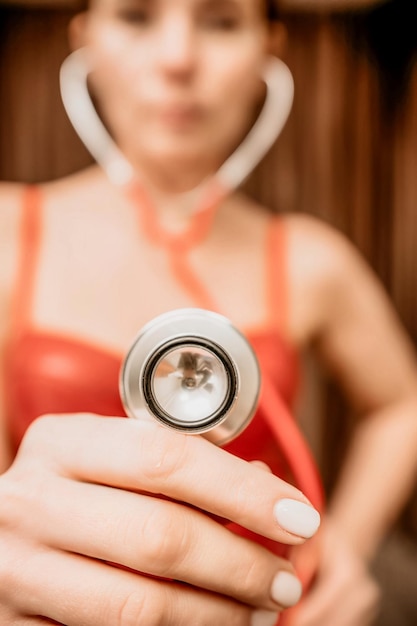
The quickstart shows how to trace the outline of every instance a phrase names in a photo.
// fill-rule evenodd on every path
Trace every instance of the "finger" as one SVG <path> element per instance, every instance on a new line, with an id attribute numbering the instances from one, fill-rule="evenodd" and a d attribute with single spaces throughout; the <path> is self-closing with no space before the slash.
<path id="1" fill-rule="evenodd" d="M 65 626 L 65 624 L 60 624 L 60 622 L 56 622 L 55 620 L 49 619 L 42 617 L 28 617 L 27 616 L 20 618 L 13 618 L 13 626 L 51 626 L 51 624 L 55 624 L 55 626 Z"/>
<path id="2" fill-rule="evenodd" d="M 29 457 L 32 453 L 33 463 L 52 463 L 53 469 L 80 480 L 101 483 L 132 490 L 143 490 L 153 493 L 161 493 L 171 498 L 186 502 L 206 511 L 233 521 L 257 533 L 283 543 L 298 544 L 315 533 L 320 523 L 320 516 L 297 489 L 280 479 L 226 452 L 200 437 L 183 435 L 158 425 L 153 421 L 105 418 L 88 415 L 45 417 L 36 421 L 30 428 L 21 450 Z"/>
<path id="3" fill-rule="evenodd" d="M 23 581 L 24 588 L 15 593 L 14 601 L 21 614 L 38 616 L 42 614 L 51 619 L 68 626 L 113 626 L 125 624 L 145 624 L 149 626 L 179 626 L 192 624 L 196 626 L 224 624 L 236 626 L 249 626 L 254 623 L 256 613 L 247 607 L 224 597 L 169 583 L 154 580 L 76 555 L 43 550 L 31 557 L 25 565 Z"/>
<path id="4" fill-rule="evenodd" d="M 86 483 L 81 484 L 67 479 L 55 478 L 47 482 L 31 508 L 31 516 L 22 519 L 18 529 L 28 536 L 35 537 L 42 544 L 122 565 L 143 573 L 181 581 L 232 597 L 247 604 L 272 610 L 291 606 L 299 600 L 302 591 L 301 584 L 295 576 L 291 565 L 258 544 L 238 536 L 199 511 L 173 502 L 149 496 Z"/>
<path id="5" fill-rule="evenodd" d="M 18 615 L 12 607 L 4 605 L 2 597 L 2 603 L 0 606 L 0 624 L 3 626 L 47 626 L 45 625 L 65 626 L 56 621 L 44 617 L 38 616 Z"/>
<path id="6" fill-rule="evenodd" d="M 270 467 L 264 462 L 260 460 L 252 460 L 254 461 L 250 461 L 250 464 L 269 473 L 272 473 L 272 471 Z"/>

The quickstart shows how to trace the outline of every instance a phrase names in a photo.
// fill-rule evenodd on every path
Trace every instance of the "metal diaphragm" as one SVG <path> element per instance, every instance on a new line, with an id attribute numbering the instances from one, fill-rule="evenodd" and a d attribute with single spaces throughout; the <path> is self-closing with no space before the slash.
<path id="1" fill-rule="evenodd" d="M 187 433 L 201 434 L 218 445 L 223 445 L 237 436 L 247 425 L 253 416 L 257 405 L 260 385 L 260 372 L 256 357 L 246 338 L 225 317 L 213 312 L 195 308 L 173 310 L 157 317 L 144 326 L 134 341 L 123 362 L 120 377 L 120 394 L 127 416 L 134 418 L 144 418 L 144 411 L 166 426 Z"/>

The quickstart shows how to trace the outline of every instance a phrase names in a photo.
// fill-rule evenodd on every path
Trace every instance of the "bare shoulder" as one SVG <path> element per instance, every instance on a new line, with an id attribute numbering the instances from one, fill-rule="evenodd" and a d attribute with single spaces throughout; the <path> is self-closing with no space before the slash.
<path id="1" fill-rule="evenodd" d="M 1 329 L 7 328 L 7 320 L 11 295 L 18 268 L 21 237 L 20 232 L 21 220 L 24 203 L 24 195 L 27 185 L 21 183 L 7 182 L 0 182 L 0 319 Z M 41 185 L 44 195 L 63 194 L 68 185 L 66 183 L 57 181 Z"/>
<path id="2" fill-rule="evenodd" d="M 11 311 L 11 300 L 13 295 L 15 282 L 18 269 L 20 245 L 20 229 L 23 201 L 23 197 L 25 186 L 19 183 L 0 183 L 0 355 L 2 351 L 2 346 L 6 338 L 9 326 Z"/>
<path id="3" fill-rule="evenodd" d="M 22 185 L 18 183 L 10 183 L 2 182 L 0 185 L 0 215 L 1 225 L 0 236 L 3 236 L 3 227 L 6 228 L 16 217 L 16 213 L 18 210 L 22 193 Z"/>
<path id="4" fill-rule="evenodd" d="M 372 270 L 358 249 L 344 234 L 323 220 L 306 214 L 289 214 L 284 216 L 288 235 L 288 266 L 292 313 L 290 321 L 294 324 L 293 333 L 298 342 L 305 343 L 319 334 L 324 325 L 328 323 L 329 315 L 337 314 L 336 305 L 345 306 L 347 295 L 353 293 L 352 288 L 360 286 L 367 290 L 372 289 L 377 285 L 378 281 Z"/>
<path id="5" fill-rule="evenodd" d="M 16 267 L 20 239 L 19 231 L 24 199 L 23 194 L 27 186 L 20 183 L 2 183 L 0 185 L 0 298 L 4 299 L 4 294 L 10 286 Z M 102 178 L 98 173 L 97 168 L 88 168 L 68 176 L 39 185 L 42 191 L 42 204 L 65 209 L 66 206 L 77 206 L 87 198 L 90 202 L 100 185 Z"/>
<path id="6" fill-rule="evenodd" d="M 333 226 L 319 218 L 305 214 L 288 214 L 283 217 L 287 224 L 290 246 L 290 251 L 296 258 L 298 263 L 307 265 L 318 272 L 318 276 L 325 280 L 336 276 L 338 272 L 346 270 L 348 266 L 357 263 L 361 258 L 361 254 L 347 236 Z"/>
<path id="7" fill-rule="evenodd" d="M 0 359 L 2 358 L 4 342 L 7 332 L 10 308 L 10 298 L 15 271 L 17 255 L 17 246 L 21 200 L 23 187 L 19 184 L 13 183 L 0 183 Z M 5 422 L 3 418 L 2 391 L 0 387 L 0 473 L 8 466 L 10 459 L 10 454 L 6 444 L 5 431 Z"/>
<path id="8" fill-rule="evenodd" d="M 291 241 L 290 248 L 292 278 L 294 287 L 293 296 L 293 320 L 304 333 L 303 338 L 305 343 L 313 339 L 315 349 L 328 368 L 339 381 L 353 404 L 359 412 L 364 414 L 405 398 L 415 397 L 417 368 L 415 349 L 382 282 L 357 248 L 340 232 L 314 218 L 291 216 L 288 220 Z"/>
<path id="9" fill-rule="evenodd" d="M 102 171 L 96 166 L 91 166 L 82 170 L 48 183 L 42 187 L 44 195 L 54 203 L 60 206 L 70 205 L 82 199 L 84 200 L 88 196 L 90 200 L 98 194 L 103 194 L 103 185 L 106 193 L 113 188 L 107 183 L 106 178 Z"/>
<path id="10" fill-rule="evenodd" d="M 316 289 L 330 291 L 333 296 L 334 292 L 351 281 L 356 281 L 359 275 L 367 274 L 368 278 L 374 273 L 360 251 L 348 237 L 338 229 L 322 220 L 313 216 L 298 214 L 284 216 L 287 223 L 290 264 L 291 269 L 295 276 L 310 281 Z"/>
<path id="11" fill-rule="evenodd" d="M 0 186 L 0 298 L 4 303 L 5 294 L 11 281 L 13 272 L 12 269 L 15 263 L 16 252 L 18 236 L 20 211 L 23 189 L 22 185 L 15 183 L 1 183 Z"/>
<path id="12" fill-rule="evenodd" d="M 0 231 L 1 251 L 8 243 L 12 245 L 14 239 L 13 235 L 17 230 L 23 204 L 23 195 L 27 185 L 21 183 L 5 182 L 0 182 Z M 62 201 L 67 197 L 77 196 L 77 194 L 82 193 L 91 186 L 91 181 L 93 177 L 91 172 L 87 170 L 57 180 L 40 184 L 43 196 L 57 200 Z"/>

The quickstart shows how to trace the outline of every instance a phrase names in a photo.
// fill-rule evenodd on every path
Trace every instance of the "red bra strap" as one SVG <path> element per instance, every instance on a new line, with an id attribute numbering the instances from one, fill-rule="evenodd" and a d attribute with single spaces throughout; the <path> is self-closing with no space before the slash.
<path id="1" fill-rule="evenodd" d="M 31 312 L 37 263 L 40 248 L 42 196 L 40 188 L 36 186 L 26 186 L 23 190 L 21 205 L 21 213 L 20 232 L 18 244 L 19 248 L 19 256 L 17 274 L 13 306 L 13 320 L 14 330 L 18 332 L 27 322 L 30 316 Z"/>
<path id="2" fill-rule="evenodd" d="M 267 254 L 267 296 L 269 321 L 272 327 L 278 327 L 280 331 L 286 335 L 288 319 L 288 275 L 287 256 L 288 258 L 286 223 L 282 216 L 274 216 L 270 221 L 268 229 Z"/>

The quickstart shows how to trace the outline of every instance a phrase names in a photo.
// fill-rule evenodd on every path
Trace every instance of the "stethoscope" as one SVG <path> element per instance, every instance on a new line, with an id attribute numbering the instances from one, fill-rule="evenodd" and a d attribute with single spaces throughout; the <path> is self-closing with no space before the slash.
<path id="1" fill-rule="evenodd" d="M 313 456 L 291 414 L 277 391 L 268 380 L 262 380 L 256 356 L 247 340 L 226 317 L 214 312 L 195 308 L 187 308 L 168 312 L 152 320 L 140 330 L 125 358 L 120 372 L 120 393 L 127 415 L 132 418 L 143 418 L 144 414 L 168 427 L 185 433 L 202 435 L 217 445 L 224 445 L 239 435 L 250 422 L 260 401 L 264 411 L 264 416 L 280 447 L 283 456 L 298 486 L 319 510 L 323 507 L 323 489 Z M 209 181 L 204 181 L 193 193 L 197 196 L 226 196 L 242 183 L 270 148 L 283 128 L 292 107 L 294 88 L 292 76 L 286 65 L 275 57 L 270 57 L 264 69 L 263 76 L 267 89 L 265 101 L 260 115 L 246 138 Z M 88 90 L 87 79 L 92 68 L 87 49 L 80 49 L 69 56 L 61 66 L 60 83 L 63 103 L 70 120 L 80 138 L 112 183 L 121 186 L 129 186 L 133 180 L 145 188 L 132 166 L 118 148 L 97 114 Z"/>
<path id="2" fill-rule="evenodd" d="M 213 443 L 222 446 L 234 439 L 249 423 L 256 409 L 260 387 L 260 372 L 256 356 L 246 339 L 225 317 L 214 312 L 196 308 L 187 308 L 167 312 L 155 318 L 144 326 L 134 341 L 123 362 L 120 378 L 120 393 L 127 415 L 134 418 L 143 418 L 144 410 L 164 425 L 184 433 L 203 434 Z"/>
<path id="3" fill-rule="evenodd" d="M 134 340 L 123 361 L 119 383 L 120 394 L 127 416 L 138 419 L 149 416 L 165 426 L 184 433 L 202 435 L 217 445 L 223 446 L 235 439 L 250 423 L 259 405 L 262 404 L 263 416 L 275 438 L 285 462 L 290 469 L 296 484 L 319 510 L 323 508 L 323 492 L 320 477 L 313 456 L 290 411 L 271 382 L 261 376 L 259 364 L 255 353 L 246 338 L 224 315 L 198 308 L 174 309 L 156 317 L 145 325 Z"/>

